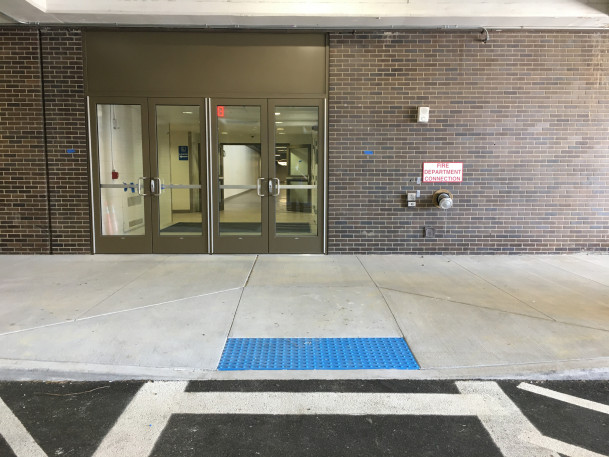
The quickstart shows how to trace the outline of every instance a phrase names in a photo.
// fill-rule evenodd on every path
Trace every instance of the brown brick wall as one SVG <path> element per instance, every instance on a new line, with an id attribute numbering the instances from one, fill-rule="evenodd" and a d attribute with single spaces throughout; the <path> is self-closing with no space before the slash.
<path id="1" fill-rule="evenodd" d="M 37 30 L 29 29 L 0 28 L 0 254 L 24 253 L 41 254 L 49 253 L 48 222 L 45 161 L 43 142 L 43 125 L 39 59 Z"/>
<path id="2" fill-rule="evenodd" d="M 49 173 L 52 239 L 53 254 L 89 253 L 91 249 L 91 240 L 89 216 L 89 191 L 86 110 L 84 90 L 84 67 L 82 43 L 82 34 L 81 30 L 43 29 L 42 34 L 43 66 Z M 67 153 L 72 149 L 75 153 Z"/>
<path id="3" fill-rule="evenodd" d="M 476 32 L 396 32 L 388 33 L 332 33 L 330 39 L 329 162 L 329 252 L 473 253 L 504 252 L 512 253 L 606 251 L 609 247 L 609 38 L 608 32 L 492 32 L 489 43 L 481 43 Z M 81 31 L 56 28 L 42 30 L 50 193 L 47 197 L 38 40 L 37 29 L 2 26 L 0 36 L 0 253 L 50 253 L 47 201 L 50 197 L 52 253 L 90 253 L 88 173 Z M 448 185 L 414 184 L 424 161 L 464 161 L 464 183 Z M 431 206 L 431 193 L 442 186 L 455 193 L 455 207 L 445 212 Z M 404 197 L 407 190 L 422 190 L 417 208 L 406 208 Z M 416 124 L 416 106 L 431 106 L 430 123 Z M 425 226 L 437 229 L 436 238 L 422 238 Z M 374 156 L 364 156 L 363 150 L 374 150 Z"/>
<path id="4" fill-rule="evenodd" d="M 87 156 L 82 41 L 81 32 L 61 29 L 43 29 L 41 33 L 45 103 L 48 168 L 48 190 L 43 123 L 43 104 L 40 74 L 40 48 L 37 28 L 1 27 L 0 35 L 0 254 L 90 253 L 90 247 Z M 51 242 L 49 238 L 49 204 L 51 209 L 50 226 Z M 76 149 L 75 154 L 68 154 L 66 149 Z"/>
<path id="5" fill-rule="evenodd" d="M 491 40 L 485 44 L 477 40 L 477 32 L 398 32 L 390 33 L 332 33 L 330 39 L 329 156 L 329 253 L 519 253 L 605 251 L 609 248 L 609 32 L 491 32 Z M 411 181 L 422 175 L 422 162 L 464 162 L 464 182 L 452 184 L 417 184 Z M 431 206 L 431 194 L 442 186 L 455 194 L 455 206 L 447 212 Z M 407 190 L 422 190 L 417 208 L 407 208 L 403 197 Z M 416 124 L 416 106 L 430 106 L 430 123 Z M 436 238 L 423 238 L 425 226 L 437 228 Z M 374 150 L 374 156 L 364 156 L 363 150 Z"/>

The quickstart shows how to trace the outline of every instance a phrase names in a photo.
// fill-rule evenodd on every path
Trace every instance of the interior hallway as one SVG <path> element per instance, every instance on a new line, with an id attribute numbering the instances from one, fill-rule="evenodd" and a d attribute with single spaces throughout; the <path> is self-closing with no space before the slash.
<path id="1" fill-rule="evenodd" d="M 0 379 L 133 379 L 358 378 L 567 377 L 571 376 L 609 378 L 609 256 L 579 254 L 554 256 L 441 256 L 173 255 L 21 256 L 0 256 Z M 265 371 L 220 372 L 216 369 L 227 338 L 331 337 L 404 337 L 422 369 L 417 370 Z"/>

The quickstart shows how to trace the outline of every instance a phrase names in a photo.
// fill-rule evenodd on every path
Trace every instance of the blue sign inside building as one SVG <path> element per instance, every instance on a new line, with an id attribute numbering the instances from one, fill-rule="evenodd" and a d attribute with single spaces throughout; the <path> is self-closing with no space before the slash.
<path id="1" fill-rule="evenodd" d="M 188 160 L 188 146 L 179 146 L 179 160 Z"/>

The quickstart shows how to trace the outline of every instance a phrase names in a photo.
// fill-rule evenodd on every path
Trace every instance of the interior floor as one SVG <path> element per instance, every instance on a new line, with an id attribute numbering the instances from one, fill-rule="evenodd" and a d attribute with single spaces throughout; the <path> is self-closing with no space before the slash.
<path id="1" fill-rule="evenodd" d="M 261 230 L 261 199 L 254 190 L 250 190 L 224 200 L 222 208 L 219 213 L 220 234 L 233 235 L 246 235 L 259 234 Z M 276 199 L 276 230 L 278 235 L 290 235 L 301 236 L 309 234 L 316 234 L 317 226 L 317 218 L 314 210 L 302 202 L 288 201 L 287 192 L 283 191 Z M 172 224 L 162 229 L 161 233 L 165 235 L 178 236 L 191 236 L 200 234 L 201 212 L 172 212 Z"/>

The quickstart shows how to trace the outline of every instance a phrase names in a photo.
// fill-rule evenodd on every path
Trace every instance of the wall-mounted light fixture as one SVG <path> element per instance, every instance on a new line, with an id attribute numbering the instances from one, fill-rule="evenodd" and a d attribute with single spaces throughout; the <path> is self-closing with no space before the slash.
<path id="1" fill-rule="evenodd" d="M 479 40 L 486 44 L 490 39 L 490 35 L 488 30 L 484 27 L 482 27 L 482 30 L 479 35 Z"/>
<path id="2" fill-rule="evenodd" d="M 433 195 L 433 204 L 436 206 L 446 210 L 453 206 L 453 194 L 449 191 L 445 189 L 438 189 Z"/>

